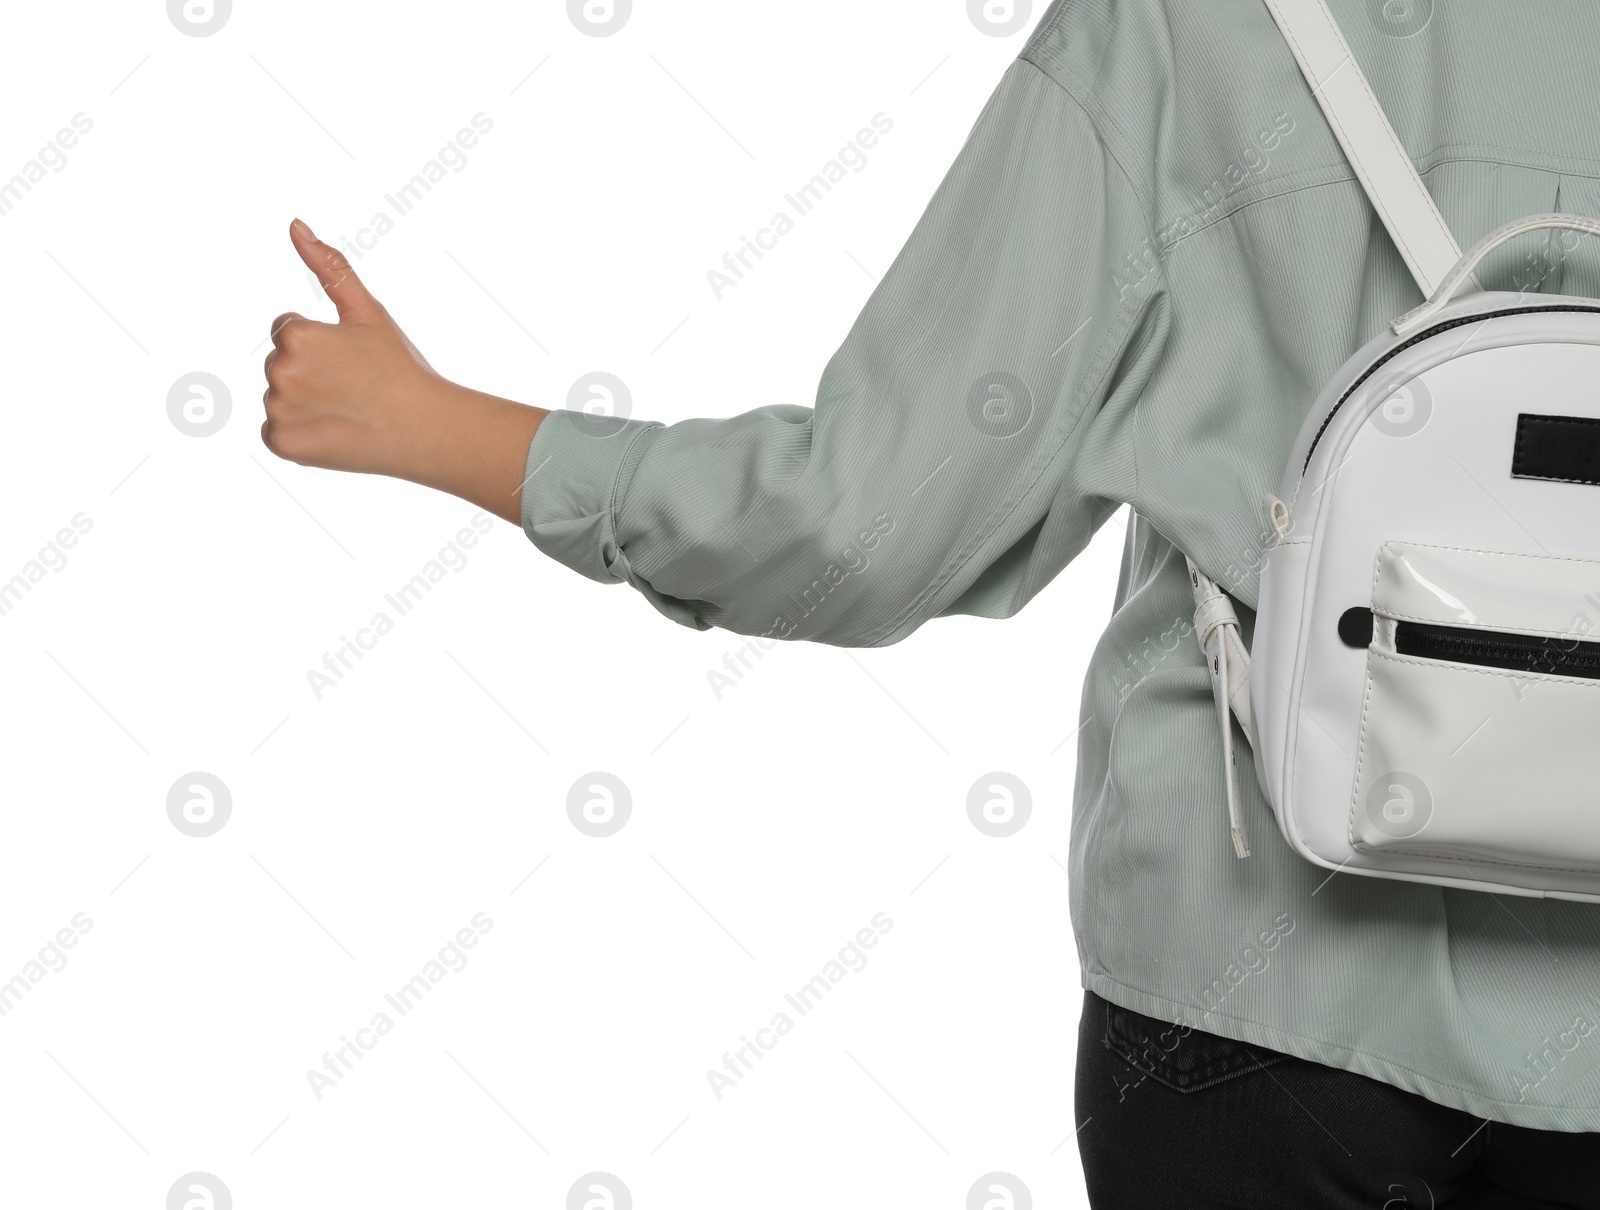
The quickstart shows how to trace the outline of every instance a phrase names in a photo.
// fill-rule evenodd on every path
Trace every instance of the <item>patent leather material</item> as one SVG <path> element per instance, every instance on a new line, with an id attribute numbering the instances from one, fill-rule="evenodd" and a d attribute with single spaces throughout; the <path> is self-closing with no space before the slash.
<path id="1" fill-rule="evenodd" d="M 1596 631 L 1595 622 L 1583 620 L 1600 608 L 1600 560 L 1544 553 L 1520 553 L 1389 541 L 1379 548 L 1375 562 L 1372 608 L 1382 618 L 1528 635 L 1587 639 Z M 1582 608 L 1588 597 L 1596 598 L 1586 614 Z"/>
<path id="2" fill-rule="evenodd" d="M 1473 271 L 1491 251 L 1518 235 L 1557 227 L 1600 236 L 1600 220 L 1538 214 L 1504 225 L 1461 256 L 1349 52 L 1323 0 L 1266 0 L 1358 174 L 1429 301 L 1398 319 L 1347 362 L 1308 412 L 1272 513 L 1275 536 L 1263 556 L 1246 709 L 1233 688 L 1246 659 L 1234 650 L 1239 628 L 1203 572 L 1190 561 L 1198 630 L 1213 680 L 1228 774 L 1229 827 L 1243 857 L 1229 704 L 1251 735 L 1260 783 L 1288 843 L 1305 858 L 1335 871 L 1474 889 L 1600 902 L 1600 704 L 1595 650 L 1577 646 L 1600 632 L 1600 484 L 1513 475 L 1522 414 L 1600 420 L 1600 301 L 1579 298 L 1477 292 Z M 1343 641 L 1338 620 L 1352 609 L 1372 612 L 1372 639 L 1365 649 Z M 1400 645 L 1403 626 L 1455 628 Z"/>
<path id="3" fill-rule="evenodd" d="M 1600 757 L 1587 732 L 1600 715 L 1600 679 L 1562 675 L 1563 661 L 1592 629 L 1570 605 L 1600 587 L 1600 560 L 1393 544 L 1380 548 L 1371 602 L 1377 622 L 1369 655 L 1354 791 L 1349 807 L 1349 840 L 1355 849 L 1496 866 L 1510 878 L 1530 871 L 1600 876 Z M 1399 652 L 1396 634 L 1417 619 L 1447 618 L 1463 628 L 1450 633 L 1481 637 L 1482 643 L 1461 643 L 1455 657 L 1416 658 Z M 1508 649 L 1529 662 L 1526 669 L 1503 668 L 1482 658 L 1503 659 Z M 1548 647 L 1539 659 L 1541 643 L 1527 643 L 1526 636 L 1543 637 Z M 1504 635 L 1509 642 L 1497 651 L 1493 636 Z"/>
<path id="4" fill-rule="evenodd" d="M 1590 737 L 1600 722 L 1600 685 L 1546 675 L 1535 703 L 1526 673 L 1438 670 L 1393 652 L 1393 623 L 1403 620 L 1572 639 L 1600 629 L 1600 488 L 1510 476 L 1518 417 L 1531 399 L 1548 415 L 1600 415 L 1591 385 L 1600 377 L 1600 303 L 1586 299 L 1500 295 L 1459 300 L 1420 338 L 1380 337 L 1341 372 L 1312 410 L 1282 487 L 1290 509 L 1289 535 L 1266 553 L 1252 655 L 1252 701 L 1268 792 L 1284 836 L 1308 860 L 1347 872 L 1522 894 L 1600 899 L 1600 854 L 1559 862 L 1551 853 L 1582 852 L 1588 834 L 1571 826 L 1577 799 L 1560 790 L 1549 813 L 1530 812 L 1527 800 L 1541 777 L 1570 778 L 1561 786 L 1600 785 Z M 1363 812 L 1374 780 L 1396 772 L 1413 774 L 1428 785 L 1435 812 L 1415 843 L 1395 844 Z M 1378 617 L 1371 650 L 1351 649 L 1338 636 L 1338 617 L 1361 605 Z M 1485 825 L 1473 842 L 1469 824 L 1515 820 L 1516 838 Z M 1523 790 L 1511 797 L 1501 771 L 1521 769 Z M 1483 752 L 1483 768 L 1465 774 L 1475 748 Z M 1546 773 L 1557 752 L 1566 765 Z"/>

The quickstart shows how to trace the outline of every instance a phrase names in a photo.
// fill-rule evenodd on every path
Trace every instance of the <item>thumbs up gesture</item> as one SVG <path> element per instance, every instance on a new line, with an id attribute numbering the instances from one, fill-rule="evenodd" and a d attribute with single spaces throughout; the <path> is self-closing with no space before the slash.
<path id="1" fill-rule="evenodd" d="M 393 474 L 405 468 L 405 434 L 423 418 L 416 412 L 437 376 L 382 305 L 368 292 L 343 253 L 319 240 L 298 218 L 290 228 L 291 242 L 337 309 L 338 323 L 323 323 L 290 311 L 272 322 L 273 347 L 266 359 L 265 419 L 262 440 L 274 454 L 302 464 L 340 470 Z"/>
<path id="2" fill-rule="evenodd" d="M 291 242 L 337 309 L 337 323 L 318 322 L 291 311 L 272 321 L 273 347 L 264 364 L 267 385 L 262 441 L 275 455 L 303 465 L 404 478 L 455 494 L 515 523 L 519 518 L 524 458 L 544 411 L 461 387 L 438 375 L 354 272 L 343 253 L 319 240 L 307 225 L 296 218 L 290 229 Z"/>

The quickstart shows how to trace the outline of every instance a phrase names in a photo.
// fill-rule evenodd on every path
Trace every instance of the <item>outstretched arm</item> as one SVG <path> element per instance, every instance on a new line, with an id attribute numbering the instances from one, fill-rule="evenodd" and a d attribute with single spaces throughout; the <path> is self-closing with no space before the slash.
<path id="1" fill-rule="evenodd" d="M 1083 547 L 1115 505 L 1094 490 L 1117 492 L 1126 481 L 1125 442 L 1136 400 L 1163 350 L 1171 322 L 1146 203 L 1080 104 L 1037 64 L 1019 59 L 1008 70 L 915 229 L 821 376 L 813 409 L 785 403 L 672 424 L 525 407 L 450 384 L 435 375 L 335 252 L 296 229 L 296 244 L 340 307 L 337 326 L 290 317 L 269 370 L 267 444 L 289 458 L 316 465 L 397 475 L 458 494 L 520 524 L 538 549 L 596 581 L 631 584 L 663 614 L 686 626 L 850 646 L 892 644 L 931 618 L 957 613 L 1003 618 L 1015 613 Z"/>

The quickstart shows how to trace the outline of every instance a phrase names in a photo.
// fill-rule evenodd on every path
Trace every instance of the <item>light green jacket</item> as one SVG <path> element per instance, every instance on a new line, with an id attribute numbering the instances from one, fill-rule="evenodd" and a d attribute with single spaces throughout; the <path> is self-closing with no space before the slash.
<path id="1" fill-rule="evenodd" d="M 1362 192 L 1261 0 L 1057 0 L 984 108 L 960 156 L 819 382 L 815 410 L 788 405 L 669 425 L 551 414 L 529 448 L 523 526 L 538 548 L 595 580 L 628 582 L 683 625 L 845 645 L 888 645 L 947 613 L 1010 617 L 1058 573 L 1121 502 L 1134 507 L 1115 608 L 1084 685 L 1071 862 L 1071 906 L 1086 986 L 1120 1005 L 1384 1080 L 1475 1115 L 1537 1128 L 1600 1131 L 1600 908 L 1329 874 L 1291 853 L 1251 778 L 1242 779 L 1255 856 L 1237 861 L 1229 843 L 1213 699 L 1187 620 L 1192 610 L 1180 548 L 1253 606 L 1264 494 L 1276 489 L 1291 445 L 1320 386 L 1385 323 L 1421 298 Z M 1600 9 L 1584 0 L 1332 0 L 1350 43 L 1463 247 L 1507 219 L 1535 212 L 1600 213 Z M 1596 249 L 1524 236 L 1478 274 L 1486 288 L 1600 295 Z"/>

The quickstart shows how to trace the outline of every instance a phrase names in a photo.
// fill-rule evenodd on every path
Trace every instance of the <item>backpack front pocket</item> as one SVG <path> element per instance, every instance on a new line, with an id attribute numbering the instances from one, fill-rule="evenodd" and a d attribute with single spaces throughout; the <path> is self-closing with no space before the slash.
<path id="1" fill-rule="evenodd" d="M 1600 561 L 1390 542 L 1379 549 L 1374 574 L 1366 684 L 1350 816 L 1350 842 L 1360 850 L 1563 870 L 1600 872 L 1600 640 Z"/>

